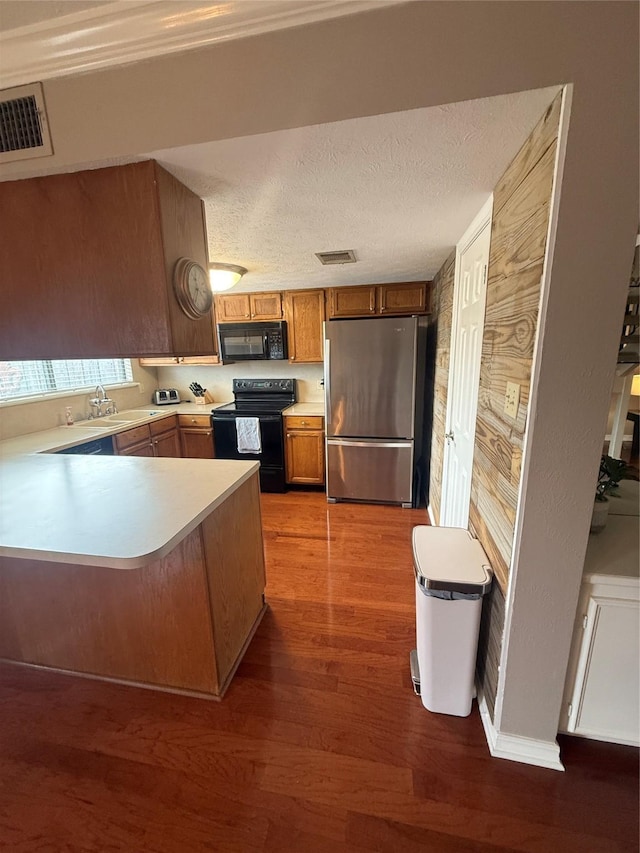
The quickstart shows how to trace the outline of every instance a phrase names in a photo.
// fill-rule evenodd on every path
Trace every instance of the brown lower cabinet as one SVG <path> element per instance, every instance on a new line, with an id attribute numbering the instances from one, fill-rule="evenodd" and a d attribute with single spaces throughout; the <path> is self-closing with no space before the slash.
<path id="1" fill-rule="evenodd" d="M 286 481 L 292 484 L 323 485 L 325 481 L 324 446 L 324 418 L 320 416 L 290 416 L 284 416 L 285 434 L 286 474 Z"/>
<path id="2" fill-rule="evenodd" d="M 152 457 L 178 457 L 182 456 L 177 420 L 176 416 L 131 428 L 114 436 L 114 447 L 118 455 L 128 455 Z"/>
<path id="3" fill-rule="evenodd" d="M 182 452 L 182 456 L 189 458 L 215 458 L 213 433 L 209 414 L 204 415 L 179 414 L 178 419 Z"/>

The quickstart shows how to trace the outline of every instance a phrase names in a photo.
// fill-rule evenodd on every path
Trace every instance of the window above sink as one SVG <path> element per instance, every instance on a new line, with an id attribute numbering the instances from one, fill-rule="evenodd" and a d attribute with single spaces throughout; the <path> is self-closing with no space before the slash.
<path id="1" fill-rule="evenodd" d="M 0 403 L 10 401 L 32 401 L 58 395 L 62 392 L 77 391 L 92 391 L 98 384 L 109 386 L 130 384 L 133 380 L 132 368 L 130 359 L 120 358 L 118 359 L 84 359 L 29 361 L 0 361 Z"/>

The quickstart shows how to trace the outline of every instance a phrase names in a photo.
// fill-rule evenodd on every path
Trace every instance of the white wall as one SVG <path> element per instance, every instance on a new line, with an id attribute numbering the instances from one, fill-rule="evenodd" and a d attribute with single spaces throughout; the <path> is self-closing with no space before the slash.
<path id="1" fill-rule="evenodd" d="M 588 534 L 592 492 L 604 432 L 638 218 L 638 5 L 630 2 L 473 2 L 413 2 L 93 74 L 46 82 L 45 93 L 56 155 L 35 169 L 62 168 L 180 145 L 396 111 L 567 83 L 573 84 L 573 98 L 553 251 L 541 315 L 518 526 L 518 543 L 509 601 L 511 612 L 500 677 L 501 711 L 496 724 L 506 732 L 551 742 L 555 736 L 571 632 Z M 14 164 L 2 174 L 28 174 L 29 166 Z"/>

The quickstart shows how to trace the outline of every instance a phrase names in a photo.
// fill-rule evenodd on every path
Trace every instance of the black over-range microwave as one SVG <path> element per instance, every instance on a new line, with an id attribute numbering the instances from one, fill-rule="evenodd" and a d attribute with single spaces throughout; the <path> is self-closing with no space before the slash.
<path id="1" fill-rule="evenodd" d="M 224 363 L 231 362 L 254 360 L 284 360 L 288 359 L 287 345 L 286 324 L 283 320 L 269 322 L 254 322 L 224 323 L 218 324 L 218 329 L 221 359 Z"/>

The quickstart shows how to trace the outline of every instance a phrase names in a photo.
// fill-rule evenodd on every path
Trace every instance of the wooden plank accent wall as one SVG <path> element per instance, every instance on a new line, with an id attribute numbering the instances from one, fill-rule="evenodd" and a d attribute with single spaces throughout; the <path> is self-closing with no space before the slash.
<path id="1" fill-rule="evenodd" d="M 436 342 L 435 347 L 434 392 L 431 447 L 429 502 L 435 523 L 439 524 L 441 508 L 442 476 L 444 449 L 444 442 L 451 333 L 455 268 L 455 249 L 447 259 L 433 280 L 433 315 Z"/>
<path id="2" fill-rule="evenodd" d="M 561 99 L 558 94 L 495 188 L 477 419 L 471 493 L 470 526 L 482 543 L 490 559 L 499 585 L 505 595 L 511 563 L 523 444 L 530 387 L 533 352 L 538 319 L 538 307 L 551 199 Z M 514 419 L 503 412 L 506 387 L 508 381 L 521 385 L 518 415 Z"/>
<path id="3" fill-rule="evenodd" d="M 481 621 L 477 665 L 477 676 L 492 719 L 494 715 L 495 701 L 497 693 L 499 667 L 500 663 L 502 640 L 505 618 L 505 598 L 498 584 L 493 584 L 490 594 L 484 598 Z"/>
<path id="4" fill-rule="evenodd" d="M 505 600 L 512 555 L 515 523 L 532 364 L 556 150 L 561 101 L 558 94 L 495 187 L 474 458 L 472 478 L 469 528 L 483 544 L 497 577 L 491 594 L 484 603 L 478 657 L 478 675 L 487 705 L 493 717 L 505 618 Z M 440 521 L 443 459 L 455 268 L 454 251 L 434 278 L 434 309 L 437 319 L 430 480 L 430 503 L 435 523 Z M 507 381 L 521 385 L 519 408 L 515 419 L 503 413 Z"/>

